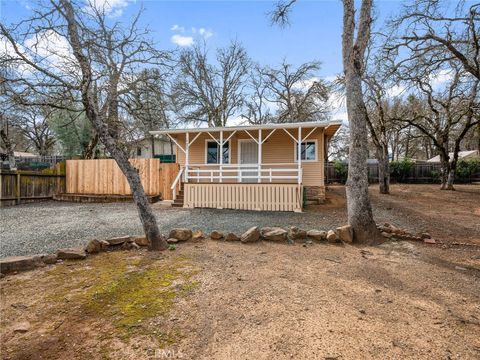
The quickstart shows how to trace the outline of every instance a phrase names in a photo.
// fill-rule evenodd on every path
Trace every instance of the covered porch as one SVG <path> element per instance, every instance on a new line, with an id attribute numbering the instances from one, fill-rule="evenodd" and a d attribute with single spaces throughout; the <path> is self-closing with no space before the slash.
<path id="1" fill-rule="evenodd" d="M 323 186 L 323 169 L 325 149 L 330 138 L 340 126 L 340 122 L 309 122 L 304 123 L 274 124 L 251 126 L 184 129 L 161 130 L 150 132 L 155 135 L 166 135 L 175 143 L 177 151 L 177 161 L 180 165 L 180 171 L 172 186 L 172 191 L 174 198 L 178 196 L 180 189 L 184 189 L 184 207 L 243 208 L 253 210 L 301 211 L 303 200 L 303 186 Z"/>

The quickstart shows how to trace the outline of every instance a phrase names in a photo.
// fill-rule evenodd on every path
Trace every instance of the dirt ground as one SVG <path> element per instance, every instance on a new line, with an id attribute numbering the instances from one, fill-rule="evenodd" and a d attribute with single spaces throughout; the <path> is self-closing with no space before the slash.
<path id="1" fill-rule="evenodd" d="M 216 359 L 480 359 L 480 268 L 479 225 L 480 187 L 465 187 L 454 193 L 438 192 L 432 186 L 394 186 L 392 195 L 387 198 L 378 196 L 374 187 L 372 195 L 376 214 L 389 213 L 377 221 L 398 220 L 396 224 L 418 231 L 429 231 L 439 242 L 438 246 L 407 242 L 389 242 L 377 247 L 365 247 L 299 242 L 292 245 L 262 242 L 248 245 L 209 240 L 178 245 L 175 250 L 158 253 L 144 251 L 104 253 L 79 262 L 72 261 L 1 278 L 1 359 L 147 359 L 151 358 Z M 309 210 L 318 212 L 343 211 L 344 201 L 343 188 L 329 189 L 329 203 Z"/>

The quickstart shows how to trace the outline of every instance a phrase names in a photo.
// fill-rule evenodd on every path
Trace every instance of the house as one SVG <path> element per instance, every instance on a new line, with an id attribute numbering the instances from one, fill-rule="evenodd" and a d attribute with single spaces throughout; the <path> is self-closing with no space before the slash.
<path id="1" fill-rule="evenodd" d="M 461 160 L 467 160 L 480 159 L 479 151 L 477 150 L 470 150 L 468 151 L 460 151 L 458 154 L 458 159 Z M 427 159 L 427 163 L 439 163 L 440 161 L 440 155 L 438 155 L 428 160 Z M 453 158 L 453 152 L 449 153 L 449 158 Z"/>
<path id="2" fill-rule="evenodd" d="M 246 126 L 182 129 L 169 129 L 150 132 L 156 136 L 168 136 L 176 145 L 176 159 L 180 166 L 180 171 L 172 186 L 173 196 L 180 195 L 175 202 L 187 208 L 203 207 L 258 210 L 301 211 L 304 200 L 322 202 L 325 198 L 324 168 L 326 149 L 329 141 L 341 125 L 341 121 L 322 122 L 289 123 Z"/>
<path id="3" fill-rule="evenodd" d="M 175 144 L 166 136 L 158 136 L 160 137 L 149 138 L 149 137 L 140 139 L 134 142 L 131 147 L 131 158 L 160 158 L 163 163 L 164 162 L 169 162 L 172 157 L 175 153 Z M 162 161 L 163 160 L 169 160 L 167 161 Z"/>

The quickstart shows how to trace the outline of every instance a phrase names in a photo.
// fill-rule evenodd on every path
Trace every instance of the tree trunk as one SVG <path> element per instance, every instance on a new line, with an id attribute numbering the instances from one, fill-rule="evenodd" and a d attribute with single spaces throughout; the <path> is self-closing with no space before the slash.
<path id="1" fill-rule="evenodd" d="M 11 170 L 16 170 L 16 164 L 13 147 L 11 142 L 3 128 L 0 131 L 0 136 L 5 146 L 6 152 L 7 150 L 9 166 Z"/>
<path id="2" fill-rule="evenodd" d="M 152 158 L 155 158 L 155 138 L 153 134 L 151 137 L 151 152 Z"/>
<path id="3" fill-rule="evenodd" d="M 379 147 L 381 148 L 377 148 L 377 153 L 379 176 L 379 190 L 380 194 L 389 194 L 390 177 L 389 166 L 388 149 L 384 147 Z"/>
<path id="4" fill-rule="evenodd" d="M 380 237 L 374 221 L 368 191 L 368 169 L 367 165 L 368 151 L 367 120 L 367 112 L 363 97 L 362 80 L 364 56 L 370 35 L 371 12 L 372 0 L 363 0 L 360 15 L 357 38 L 354 42 L 355 26 L 355 11 L 354 0 L 343 0 L 344 13 L 343 22 L 342 48 L 346 90 L 346 99 L 350 133 L 349 158 L 348 177 L 346 186 L 348 221 L 353 228 L 355 241 L 359 243 L 374 244 L 380 241 Z"/>
<path id="5" fill-rule="evenodd" d="M 88 144 L 87 145 L 84 151 L 84 155 L 83 158 L 86 159 L 94 159 L 95 157 L 95 150 L 99 140 L 99 137 L 97 133 L 98 132 L 92 131 L 93 133 Z"/>
<path id="6" fill-rule="evenodd" d="M 444 159 L 441 155 L 441 171 L 440 176 L 441 186 L 441 190 L 447 190 L 448 177 L 450 172 L 450 168 L 448 159 Z"/>
<path id="7" fill-rule="evenodd" d="M 163 250 L 167 248 L 167 243 L 160 233 L 155 217 L 149 204 L 137 170 L 128 160 L 127 154 L 118 146 L 117 141 L 110 133 L 107 124 L 107 119 L 102 119 L 96 110 L 96 99 L 92 91 L 92 73 L 89 60 L 84 54 L 77 23 L 72 3 L 67 0 L 59 0 L 64 12 L 64 16 L 67 23 L 70 44 L 74 55 L 78 62 L 81 70 L 82 79 L 81 84 L 81 90 L 82 102 L 84 106 L 87 117 L 104 145 L 118 165 L 127 179 L 131 189 L 133 196 L 145 234 L 150 243 L 151 250 Z M 111 98 L 107 101 L 111 104 L 117 102 L 118 98 Z M 116 88 L 110 90 L 114 92 Z"/>

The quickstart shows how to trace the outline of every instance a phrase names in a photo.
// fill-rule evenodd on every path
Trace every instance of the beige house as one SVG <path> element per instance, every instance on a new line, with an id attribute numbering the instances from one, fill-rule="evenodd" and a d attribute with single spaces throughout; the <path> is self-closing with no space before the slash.
<path id="1" fill-rule="evenodd" d="M 310 201 L 322 202 L 325 197 L 324 166 L 326 149 L 329 141 L 341 125 L 341 121 L 290 123 L 247 126 L 185 129 L 171 129 L 150 132 L 157 136 L 167 135 L 176 145 L 176 159 L 180 166 L 180 171 L 172 186 L 173 195 L 177 198 L 176 203 L 188 208 L 200 207 L 284 211 L 301 211 L 304 197 Z"/>

